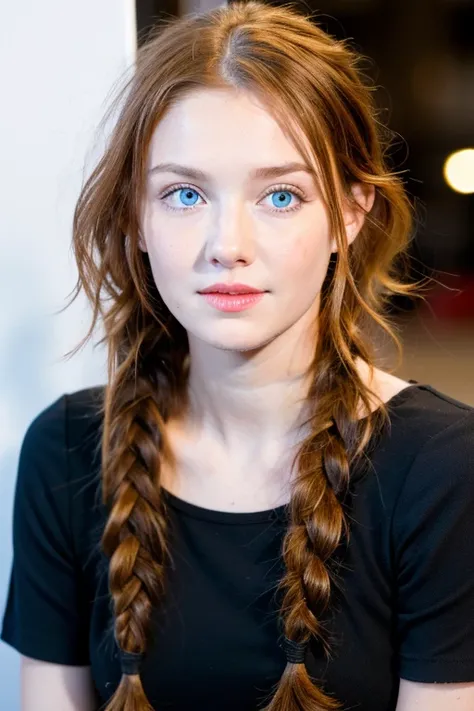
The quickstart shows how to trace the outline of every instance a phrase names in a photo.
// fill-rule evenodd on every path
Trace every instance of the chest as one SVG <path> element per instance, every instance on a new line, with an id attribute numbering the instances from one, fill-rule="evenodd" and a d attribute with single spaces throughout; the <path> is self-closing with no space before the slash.
<path id="1" fill-rule="evenodd" d="M 160 478 L 161 486 L 175 496 L 199 507 L 227 512 L 246 513 L 272 509 L 287 503 L 291 499 L 292 455 L 290 451 L 283 452 L 276 442 L 274 447 L 245 456 L 234 456 L 221 450 L 210 442 L 200 446 L 193 447 L 178 441 L 173 448 L 175 462 L 161 460 Z"/>

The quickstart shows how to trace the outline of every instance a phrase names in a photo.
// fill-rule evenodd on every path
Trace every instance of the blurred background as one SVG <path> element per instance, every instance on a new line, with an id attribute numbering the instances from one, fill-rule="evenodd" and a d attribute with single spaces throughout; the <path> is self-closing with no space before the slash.
<path id="1" fill-rule="evenodd" d="M 60 314 L 75 283 L 76 271 L 70 248 L 72 217 L 80 187 L 108 133 L 96 131 L 120 76 L 132 64 L 137 46 L 145 40 L 151 27 L 164 19 L 225 4 L 210 0 L 88 0 L 73 5 L 60 0 L 26 1 L 0 4 L 0 71 L 3 109 L 0 118 L 2 149 L 0 232 L 0 323 L 2 330 L 0 365 L 0 611 L 4 607 L 11 557 L 11 518 L 15 477 L 21 440 L 30 421 L 59 395 L 105 381 L 105 353 L 90 344 L 68 362 L 62 358 L 85 334 L 90 314 L 83 298 Z M 451 396 L 474 405 L 474 42 L 474 0 L 310 0 L 294 4 L 306 12 L 317 12 L 318 22 L 335 37 L 348 40 L 367 58 L 365 72 L 377 86 L 376 98 L 382 117 L 396 134 L 390 157 L 393 168 L 401 171 L 419 217 L 410 255 L 411 279 L 432 278 L 424 301 L 396 300 L 391 307 L 404 347 L 404 359 L 396 375 L 430 384 Z M 0 709 L 19 711 L 19 661 L 17 653 L 0 642 Z M 380 354 L 380 366 L 390 362 L 394 353 L 384 344 Z"/>

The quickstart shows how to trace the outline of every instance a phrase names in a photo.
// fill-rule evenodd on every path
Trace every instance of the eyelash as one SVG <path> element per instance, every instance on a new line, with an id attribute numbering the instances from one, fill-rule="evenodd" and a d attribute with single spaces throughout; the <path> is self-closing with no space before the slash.
<path id="1" fill-rule="evenodd" d="M 284 214 L 295 211 L 301 208 L 303 203 L 307 201 L 302 191 L 298 190 L 291 186 L 282 184 L 273 188 L 263 195 L 262 200 L 266 197 L 276 192 L 289 192 L 297 196 L 301 200 L 296 206 L 284 209 L 273 208 L 269 208 L 271 212 Z M 200 206 L 198 205 L 178 208 L 165 204 L 165 199 L 179 190 L 188 188 L 198 194 L 202 198 L 198 190 L 189 184 L 179 184 L 158 198 L 163 202 L 164 208 L 176 212 L 192 211 Z"/>

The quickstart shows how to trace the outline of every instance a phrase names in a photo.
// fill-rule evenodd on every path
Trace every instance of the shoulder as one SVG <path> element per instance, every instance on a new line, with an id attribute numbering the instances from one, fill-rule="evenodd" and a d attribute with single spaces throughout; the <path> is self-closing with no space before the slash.
<path id="1" fill-rule="evenodd" d="M 101 421 L 100 404 L 104 388 L 100 386 L 62 394 L 37 414 L 26 431 L 21 447 L 17 475 L 15 506 L 17 536 L 26 536 L 25 530 L 30 529 L 35 537 L 39 537 L 41 531 L 51 531 L 43 536 L 60 540 L 62 535 L 70 536 L 69 545 L 77 551 L 90 552 L 91 537 L 95 532 L 95 527 L 102 525 L 105 514 L 101 501 Z"/>
<path id="2" fill-rule="evenodd" d="M 429 384 L 417 383 L 401 390 L 389 403 L 392 435 L 399 433 L 404 437 L 406 442 L 410 441 L 414 443 L 414 455 L 431 448 L 434 438 L 447 444 L 459 440 L 473 443 L 472 439 L 474 415 L 474 407 L 467 403 L 450 396 Z"/>
<path id="3" fill-rule="evenodd" d="M 103 418 L 102 408 L 105 389 L 104 386 L 96 386 L 64 394 L 65 407 L 65 418 L 67 430 L 67 445 L 70 458 L 96 458 L 101 441 Z"/>
<path id="4" fill-rule="evenodd" d="M 440 492 L 446 492 L 457 487 L 458 493 L 474 498 L 474 407 L 456 399 L 430 386 L 420 386 L 412 398 L 407 400 L 404 408 L 407 420 L 404 430 L 409 431 L 404 440 L 414 442 L 412 462 L 400 495 L 410 492 L 412 496 L 425 491 L 425 487 L 436 488 Z"/>
<path id="5" fill-rule="evenodd" d="M 406 404 L 406 408 L 401 408 L 404 417 L 414 421 L 423 419 L 428 426 L 431 422 L 436 429 L 437 422 L 441 427 L 452 419 L 453 421 L 466 414 L 474 411 L 474 407 L 445 393 L 429 383 L 401 379 L 388 372 L 375 368 L 373 386 L 385 403 L 392 405 L 392 400 L 395 406 Z"/>
<path id="6" fill-rule="evenodd" d="M 97 545 L 103 525 L 102 510 L 96 503 L 101 481 L 92 465 L 97 429 L 97 389 L 88 389 L 60 396 L 39 412 L 31 422 L 24 436 L 20 451 L 13 508 L 13 566 L 1 638 L 26 656 L 60 664 L 84 665 L 88 663 L 88 631 L 89 601 L 94 600 L 97 566 L 100 554 Z"/>
<path id="7" fill-rule="evenodd" d="M 367 495 L 374 501 L 384 520 L 388 512 L 402 513 L 408 498 L 411 504 L 418 498 L 420 506 L 425 502 L 426 489 L 432 489 L 441 495 L 449 485 L 455 486 L 455 480 L 459 480 L 459 491 L 464 487 L 474 487 L 474 407 L 452 397 L 429 384 L 412 382 L 409 387 L 403 388 L 386 402 L 390 420 L 368 451 L 367 465 L 354 477 L 354 481 L 363 480 Z"/>
<path id="8" fill-rule="evenodd" d="M 46 490 L 56 490 L 71 481 L 79 475 L 92 469 L 92 462 L 96 460 L 100 443 L 100 429 L 101 417 L 99 409 L 103 387 L 99 386 L 63 394 L 45 407 L 35 416 L 28 426 L 22 441 L 20 451 L 18 473 L 19 484 L 33 491 L 39 488 Z"/>
<path id="9" fill-rule="evenodd" d="M 390 452 L 393 456 L 394 468 L 403 461 L 402 474 L 398 479 L 394 504 L 393 530 L 400 536 L 402 529 L 409 532 L 430 522 L 430 526 L 448 527 L 468 512 L 471 519 L 474 505 L 474 407 L 450 396 L 429 385 L 420 385 L 411 391 L 406 390 L 404 397 L 397 407 L 393 408 Z M 470 534 L 474 534 L 474 528 L 470 527 Z"/>
<path id="10" fill-rule="evenodd" d="M 389 415 L 389 421 L 384 428 L 382 436 L 374 441 L 375 448 L 372 453 L 376 462 L 383 466 L 396 467 L 399 477 L 415 463 L 416 458 L 437 445 L 437 449 L 448 455 L 451 446 L 457 443 L 472 446 L 474 407 L 467 403 L 457 399 L 438 389 L 430 384 L 396 379 L 390 381 L 386 386 L 384 399 Z"/>
<path id="11" fill-rule="evenodd" d="M 360 367 L 361 376 L 376 393 L 386 405 L 390 416 L 390 435 L 396 439 L 403 438 L 406 446 L 411 440 L 413 444 L 412 452 L 413 454 L 438 433 L 456 423 L 466 420 L 465 426 L 468 430 L 474 407 L 445 393 L 428 383 L 419 382 L 415 380 L 405 380 L 381 369 L 375 367 L 371 377 L 367 364 L 361 362 Z"/>
<path id="12" fill-rule="evenodd" d="M 104 390 L 104 386 L 96 386 L 63 394 L 45 407 L 34 417 L 27 429 L 25 439 L 28 445 L 44 444 L 49 443 L 57 448 L 68 447 L 70 443 L 74 445 L 79 443 L 83 438 L 87 436 L 91 428 L 96 428 L 101 419 L 100 409 Z"/>
<path id="13" fill-rule="evenodd" d="M 63 394 L 43 408 L 32 420 L 27 430 L 30 438 L 43 437 L 67 432 L 69 435 L 71 428 L 81 434 L 90 425 L 93 418 L 97 418 L 102 401 L 104 386 L 96 386 Z"/>

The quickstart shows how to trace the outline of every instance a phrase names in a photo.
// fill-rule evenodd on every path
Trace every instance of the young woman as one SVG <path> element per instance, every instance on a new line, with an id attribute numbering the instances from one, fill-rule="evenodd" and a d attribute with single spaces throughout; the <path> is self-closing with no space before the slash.
<path id="1" fill-rule="evenodd" d="M 358 57 L 293 9 L 248 2 L 170 21 L 141 49 L 107 150 L 82 191 L 74 218 L 74 247 L 80 276 L 74 295 L 83 287 L 94 309 L 89 338 L 100 316 L 110 359 L 106 386 L 64 394 L 34 419 L 22 444 L 15 501 L 13 572 L 1 638 L 22 653 L 23 711 L 165 711 L 327 711 L 334 708 L 367 711 L 463 711 L 474 708 L 474 574 L 471 545 L 474 535 L 474 409 L 427 384 L 402 380 L 375 366 L 378 333 L 387 332 L 400 345 L 386 317 L 388 297 L 416 290 L 396 276 L 394 262 L 406 253 L 411 233 L 411 210 L 401 180 L 384 165 L 385 145 L 370 94 L 357 69 Z"/>

